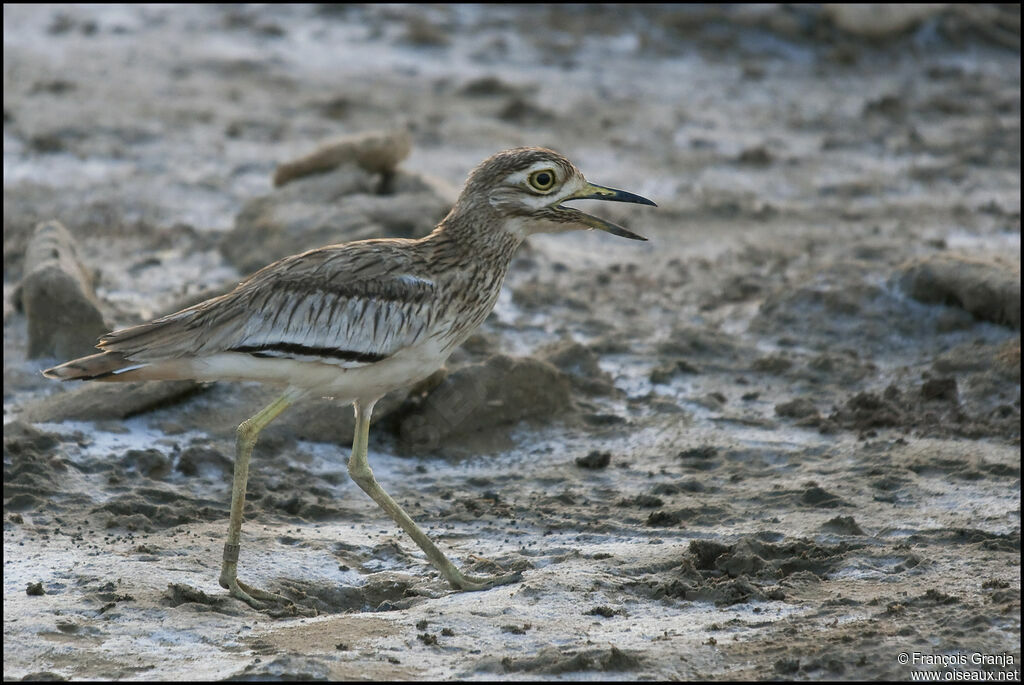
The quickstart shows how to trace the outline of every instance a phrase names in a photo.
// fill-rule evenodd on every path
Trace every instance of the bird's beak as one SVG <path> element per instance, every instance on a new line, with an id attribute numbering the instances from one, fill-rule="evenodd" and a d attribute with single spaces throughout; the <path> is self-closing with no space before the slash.
<path id="1" fill-rule="evenodd" d="M 588 183 L 576 193 L 562 200 L 592 199 L 609 201 L 626 202 L 653 206 L 657 206 L 653 201 L 630 192 Z M 606 220 L 575 209 L 558 206 L 561 210 L 571 212 L 576 221 L 591 228 L 596 228 L 621 237 L 637 240 L 646 241 L 647 239 L 616 224 Z"/>

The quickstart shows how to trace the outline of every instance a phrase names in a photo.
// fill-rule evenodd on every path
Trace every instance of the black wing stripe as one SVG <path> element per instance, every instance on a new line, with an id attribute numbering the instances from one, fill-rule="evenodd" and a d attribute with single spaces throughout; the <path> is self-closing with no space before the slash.
<path id="1" fill-rule="evenodd" d="M 384 360 L 388 355 L 347 350 L 325 347 L 316 347 L 286 342 L 257 345 L 238 346 L 230 349 L 229 351 L 249 354 L 256 357 L 282 357 L 287 355 L 320 357 L 348 361 L 366 363 L 372 363 Z"/>

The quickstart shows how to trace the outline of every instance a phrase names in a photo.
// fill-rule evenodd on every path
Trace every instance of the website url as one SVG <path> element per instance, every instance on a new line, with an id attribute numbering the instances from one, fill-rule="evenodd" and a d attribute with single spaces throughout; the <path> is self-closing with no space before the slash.
<path id="1" fill-rule="evenodd" d="M 977 670 L 957 671 L 911 670 L 910 675 L 910 680 L 920 682 L 1006 682 L 1020 680 L 1020 673 L 1018 669 L 1002 671 L 983 671 Z"/>

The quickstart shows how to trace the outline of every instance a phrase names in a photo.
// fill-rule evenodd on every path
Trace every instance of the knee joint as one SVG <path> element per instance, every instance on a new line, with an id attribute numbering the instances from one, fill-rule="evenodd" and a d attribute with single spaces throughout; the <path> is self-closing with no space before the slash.
<path id="1" fill-rule="evenodd" d="M 236 430 L 236 437 L 239 443 L 246 443 L 246 444 L 255 442 L 257 432 L 254 425 L 249 419 L 240 423 Z"/>
<path id="2" fill-rule="evenodd" d="M 373 482 L 375 480 L 372 472 L 368 465 L 364 464 L 357 465 L 350 462 L 348 468 L 349 475 L 356 483 L 361 485 Z"/>

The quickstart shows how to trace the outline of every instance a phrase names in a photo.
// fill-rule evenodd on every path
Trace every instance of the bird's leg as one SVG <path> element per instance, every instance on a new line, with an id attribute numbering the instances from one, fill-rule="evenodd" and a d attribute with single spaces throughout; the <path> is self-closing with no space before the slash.
<path id="1" fill-rule="evenodd" d="M 376 480 L 368 463 L 367 456 L 368 430 L 374 402 L 363 404 L 358 401 L 354 403 L 355 417 L 355 431 L 353 447 L 348 469 L 351 477 L 414 541 L 424 552 L 430 561 L 442 574 L 455 589 L 467 591 L 482 590 L 520 580 L 522 574 L 516 573 L 488 578 L 464 575 L 426 535 L 399 505 L 382 488 Z"/>
<path id="2" fill-rule="evenodd" d="M 231 595 L 245 602 L 254 608 L 262 609 L 267 602 L 291 605 L 291 601 L 285 597 L 249 586 L 237 579 L 237 567 L 240 548 L 240 537 L 250 458 L 259 434 L 270 422 L 291 405 L 295 398 L 286 393 L 254 416 L 239 425 L 236 437 L 236 451 L 230 519 L 228 537 L 224 547 L 222 571 L 219 580 L 220 585 L 229 590 Z"/>

